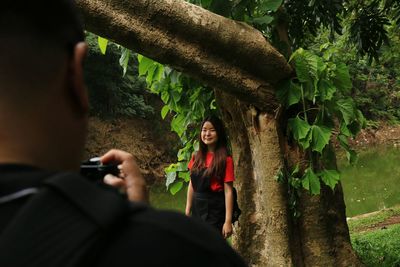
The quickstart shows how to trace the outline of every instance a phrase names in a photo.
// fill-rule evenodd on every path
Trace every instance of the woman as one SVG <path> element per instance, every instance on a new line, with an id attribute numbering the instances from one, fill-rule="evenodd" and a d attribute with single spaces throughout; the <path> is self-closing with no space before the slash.
<path id="1" fill-rule="evenodd" d="M 188 165 L 191 177 L 187 193 L 187 200 L 185 213 L 189 216 L 191 212 L 193 217 L 199 218 L 214 227 L 221 233 L 224 238 L 230 237 L 232 233 L 233 190 L 234 172 L 232 157 L 228 155 L 227 144 L 227 139 L 222 122 L 217 117 L 212 116 L 205 118 L 201 125 L 201 130 L 199 138 L 199 150 L 193 156 Z"/>

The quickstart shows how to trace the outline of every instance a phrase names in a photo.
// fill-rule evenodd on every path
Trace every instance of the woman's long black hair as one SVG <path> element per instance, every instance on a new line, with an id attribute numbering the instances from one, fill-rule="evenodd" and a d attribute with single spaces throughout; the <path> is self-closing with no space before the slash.
<path id="1" fill-rule="evenodd" d="M 227 155 L 228 157 L 227 138 L 226 133 L 222 121 L 217 117 L 213 115 L 207 117 L 202 121 L 200 129 L 199 138 L 199 151 L 195 154 L 194 159 L 194 163 L 191 172 L 198 172 L 205 168 L 206 158 L 207 153 L 208 149 L 206 143 L 205 145 L 201 139 L 201 131 L 203 126 L 206 122 L 210 122 L 213 126 L 216 131 L 218 139 L 215 148 L 213 160 L 210 166 L 206 170 L 202 176 L 215 176 L 219 180 L 223 180 L 225 175 L 226 161 Z"/>

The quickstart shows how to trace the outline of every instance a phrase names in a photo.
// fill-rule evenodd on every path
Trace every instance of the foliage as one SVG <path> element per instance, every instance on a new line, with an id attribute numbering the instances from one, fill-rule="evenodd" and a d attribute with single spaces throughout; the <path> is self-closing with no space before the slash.
<path id="1" fill-rule="evenodd" d="M 296 189 L 302 187 L 312 194 L 320 194 L 321 182 L 333 189 L 340 178 L 340 174 L 333 165 L 330 158 L 332 151 L 329 145 L 331 138 L 335 134 L 338 142 L 345 151 L 350 163 L 355 163 L 357 154 L 349 147 L 348 139 L 355 136 L 365 124 L 365 120 L 360 110 L 357 109 L 353 100 L 350 95 L 352 84 L 347 66 L 340 62 L 336 62 L 328 52 L 321 56 L 300 48 L 293 53 L 290 59 L 293 63 L 296 70 L 296 77 L 284 82 L 277 94 L 278 98 L 291 116 L 288 120 L 288 136 L 291 136 L 308 155 L 307 162 L 300 163 L 304 171 L 299 173 L 299 166 L 288 176 L 289 184 Z"/>
<path id="2" fill-rule="evenodd" d="M 352 244 L 354 248 L 364 264 L 367 266 L 380 266 L 384 267 L 399 266 L 400 264 L 400 244 L 398 241 L 400 238 L 400 225 L 393 225 L 395 226 L 388 227 L 364 234 L 356 234 L 352 235 Z"/>
<path id="3" fill-rule="evenodd" d="M 351 94 L 357 106 L 363 113 L 368 120 L 382 120 L 392 122 L 400 121 L 400 83 L 398 78 L 400 74 L 400 58 L 392 55 L 400 54 L 400 28 L 393 24 L 387 28 L 390 44 L 383 45 L 379 51 L 379 62 L 376 61 L 370 62 L 367 56 L 358 56 L 356 46 L 347 40 L 351 37 L 347 30 L 342 36 L 335 36 L 335 43 L 329 42 L 329 32 L 321 28 L 317 38 L 307 44 L 310 49 L 318 53 L 321 48 L 336 56 L 341 58 L 342 61 L 348 65 L 351 78 L 352 78 L 353 86 Z M 346 19 L 344 23 L 346 29 L 350 24 Z"/>
<path id="4" fill-rule="evenodd" d="M 97 115 L 103 117 L 128 116 L 137 116 L 144 117 L 149 116 L 154 113 L 153 108 L 146 103 L 146 86 L 144 82 L 135 75 L 137 68 L 137 63 L 132 56 L 126 56 L 126 49 L 110 42 L 106 39 L 87 33 L 86 40 L 90 49 L 85 64 L 85 79 L 88 87 L 90 100 L 90 111 L 92 115 Z M 127 73 L 127 60 L 124 63 L 126 67 L 124 68 L 118 64 L 118 59 L 121 55 L 128 59 L 130 58 L 132 63 Z M 120 75 L 126 72 L 126 75 Z"/>
<path id="5" fill-rule="evenodd" d="M 139 75 L 145 76 L 148 87 L 152 92 L 159 95 L 165 104 L 161 111 L 162 118 L 166 117 L 168 113 L 172 113 L 171 130 L 177 133 L 181 140 L 182 148 L 178 151 L 177 158 L 177 163 L 172 164 L 165 169 L 166 175 L 166 185 L 172 194 L 175 194 L 183 188 L 184 182 L 188 182 L 190 178 L 187 168 L 187 166 L 192 154 L 198 147 L 199 124 L 206 115 L 217 111 L 214 102 L 214 92 L 209 88 L 203 86 L 199 83 L 185 75 L 179 72 L 138 54 L 139 68 Z"/>
<path id="6" fill-rule="evenodd" d="M 319 193 L 321 181 L 333 189 L 340 177 L 335 168 L 329 167 L 328 159 L 333 155 L 328 145 L 333 135 L 345 150 L 350 162 L 355 162 L 356 153 L 349 147 L 347 139 L 354 136 L 366 122 L 351 95 L 352 91 L 352 84 L 347 66 L 332 59 L 334 54 L 327 48 L 321 56 L 299 48 L 291 58 L 297 71 L 297 78 L 286 82 L 279 94 L 279 98 L 287 108 L 288 114 L 295 113 L 288 121 L 288 129 L 293 138 L 309 155 L 306 163 L 300 163 L 302 171 L 292 172 L 292 182 L 294 188 L 304 187 L 314 194 Z M 334 36 L 342 33 L 343 21 L 351 22 L 349 39 L 358 44 L 358 52 L 377 59 L 377 51 L 385 43 L 389 18 L 395 18 L 399 7 L 397 0 L 377 1 L 351 1 L 335 0 L 331 1 L 269 0 L 189 0 L 221 15 L 246 22 L 258 29 L 278 47 L 288 46 L 292 49 L 303 45 L 318 34 L 320 27 L 330 29 L 329 39 L 333 40 Z M 166 170 L 167 176 L 167 185 L 172 193 L 176 193 L 183 185 L 182 181 L 188 181 L 189 177 L 186 170 L 187 162 L 197 145 L 195 141 L 198 132 L 195 126 L 205 114 L 215 109 L 212 90 L 204 87 L 182 74 L 145 57 L 139 56 L 139 74 L 146 77 L 147 84 L 152 92 L 160 95 L 165 104 L 161 112 L 163 119 L 170 111 L 173 116 L 171 127 L 182 139 L 182 148 L 178 153 L 178 162 L 169 166 Z M 373 19 L 376 24 L 363 27 L 368 19 Z M 359 6 L 368 5 L 367 12 Z M 287 41 L 282 34 L 288 36 Z M 302 112 L 294 112 L 300 108 Z M 336 134 L 335 125 L 339 130 Z M 371 38 L 372 32 L 376 38 Z"/>

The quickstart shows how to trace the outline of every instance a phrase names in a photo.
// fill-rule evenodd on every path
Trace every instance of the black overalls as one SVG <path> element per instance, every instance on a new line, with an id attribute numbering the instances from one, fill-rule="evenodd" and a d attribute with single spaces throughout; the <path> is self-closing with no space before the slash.
<path id="1" fill-rule="evenodd" d="M 210 183 L 211 177 L 209 176 L 202 176 L 206 169 L 201 170 L 203 171 L 197 172 L 192 172 L 190 176 L 191 176 L 191 181 L 194 193 L 193 196 L 192 212 L 192 216 L 201 220 L 214 227 L 222 234 L 222 228 L 225 221 L 225 198 L 224 191 L 216 192 L 211 191 Z"/>

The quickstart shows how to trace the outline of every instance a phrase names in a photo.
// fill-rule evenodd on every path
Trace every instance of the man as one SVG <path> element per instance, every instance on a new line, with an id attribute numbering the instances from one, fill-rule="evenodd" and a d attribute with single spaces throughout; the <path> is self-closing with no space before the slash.
<path id="1" fill-rule="evenodd" d="M 83 199 L 87 202 L 99 201 L 104 204 L 103 195 L 112 199 L 118 194 L 106 186 L 87 182 L 80 175 L 75 181 L 86 188 L 83 194 L 81 186 L 71 191 L 78 196 L 69 203 L 64 191 L 74 187 L 69 184 L 59 190 L 48 190 L 54 198 L 45 199 L 46 209 L 29 210 L 44 190 L 48 178 L 65 171 L 78 173 L 86 136 L 88 108 L 88 99 L 83 77 L 83 62 L 87 48 L 84 42 L 84 35 L 72 3 L 68 0 L 43 0 L 33 1 L 3 0 L 0 12 L 0 211 L 0 266 L 20 266 L 29 253 L 28 266 L 36 265 L 49 266 L 45 261 L 61 255 L 65 249 L 73 249 L 73 253 L 67 254 L 68 258 L 60 258 L 61 264 L 92 266 L 243 266 L 243 261 L 216 232 L 180 214 L 156 211 L 143 206 L 118 221 L 107 224 L 110 214 L 105 214 L 105 225 L 112 225 L 110 229 L 99 229 L 89 235 L 91 242 L 82 242 L 78 248 L 69 248 L 65 245 L 79 237 L 79 231 L 69 233 L 66 229 L 78 221 L 84 221 L 80 230 L 91 223 L 78 202 Z M 117 163 L 121 172 L 119 177 L 107 176 L 104 182 L 124 189 L 131 202 L 146 202 L 147 198 L 145 182 L 131 154 L 117 150 L 111 150 L 101 158 L 103 163 Z M 21 220 L 23 214 L 35 212 L 40 223 Z M 14 224 L 27 224 L 13 239 Z M 65 236 L 57 243 L 46 243 L 58 234 Z M 21 255 L 13 255 L 25 246 L 29 246 Z M 98 199 L 88 198 L 92 191 L 97 193 Z M 63 219 L 50 224 L 54 218 L 53 213 Z M 95 209 L 100 211 L 109 208 L 106 204 Z M 88 210 L 96 220 L 97 211 Z M 102 231 L 102 238 L 95 238 Z M 40 235 L 33 234 L 40 230 Z M 31 247 L 26 244 L 32 242 Z"/>

